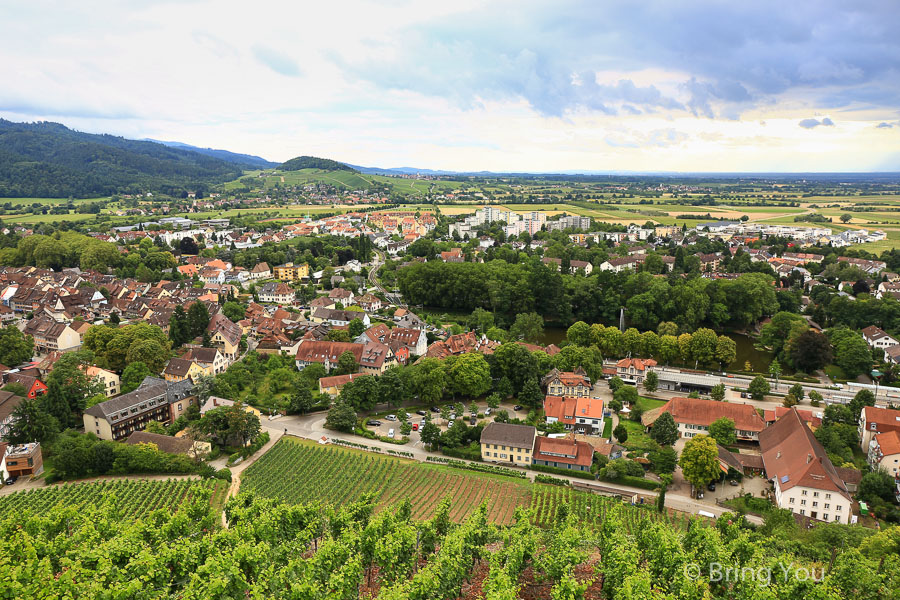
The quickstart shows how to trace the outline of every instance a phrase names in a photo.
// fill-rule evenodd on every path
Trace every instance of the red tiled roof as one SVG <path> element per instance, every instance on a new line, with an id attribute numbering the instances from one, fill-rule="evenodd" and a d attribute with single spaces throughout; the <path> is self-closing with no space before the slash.
<path id="1" fill-rule="evenodd" d="M 587 467 L 591 465 L 593 458 L 593 447 L 587 443 L 568 438 L 552 438 L 540 436 L 535 438 L 535 447 L 533 455 L 533 459 Z"/>
<path id="2" fill-rule="evenodd" d="M 870 431 L 876 431 L 880 433 L 885 433 L 891 431 L 895 431 L 900 432 L 900 411 L 877 407 L 867 406 L 863 408 L 862 417 L 865 421 L 864 426 L 865 430 Z M 872 424 L 875 424 L 875 429 L 872 428 Z"/>
<path id="3" fill-rule="evenodd" d="M 883 455 L 888 456 L 886 455 L 900 454 L 900 434 L 896 431 L 891 431 L 889 432 L 875 435 L 874 438 L 879 446 Z"/>
<path id="4" fill-rule="evenodd" d="M 576 417 L 598 419 L 602 418 L 603 408 L 603 401 L 597 398 L 546 396 L 544 404 L 544 409 L 546 417 L 553 417 L 565 424 L 576 424 Z"/>
<path id="5" fill-rule="evenodd" d="M 752 405 L 719 402 L 712 400 L 677 397 L 671 399 L 661 408 L 661 412 L 669 412 L 676 422 L 690 424 L 708 426 L 721 417 L 727 417 L 733 420 L 737 430 L 761 432 L 765 429 L 765 424 Z"/>
<path id="6" fill-rule="evenodd" d="M 782 407 L 777 407 L 773 410 L 769 409 L 764 411 L 764 419 L 768 425 L 781 418 L 790 411 L 790 408 Z M 822 423 L 822 419 L 814 415 L 813 411 L 804 409 L 797 409 L 797 411 L 805 422 L 809 424 L 811 428 L 816 428 L 820 427 Z"/>

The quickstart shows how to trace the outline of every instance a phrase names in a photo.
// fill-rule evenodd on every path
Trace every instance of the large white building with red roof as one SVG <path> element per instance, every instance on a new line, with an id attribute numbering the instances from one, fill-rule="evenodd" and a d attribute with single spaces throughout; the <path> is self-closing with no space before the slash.
<path id="1" fill-rule="evenodd" d="M 544 410 L 547 424 L 562 422 L 567 430 L 573 430 L 580 433 L 599 435 L 603 426 L 603 399 L 587 397 L 555 396 L 547 395 L 544 402 Z"/>
<path id="2" fill-rule="evenodd" d="M 537 436 L 535 441 L 532 464 L 536 466 L 545 466 L 586 472 L 590 470 L 593 459 L 593 447 L 589 444 L 569 437 L 563 438 L 556 438 Z"/>
<path id="3" fill-rule="evenodd" d="M 796 410 L 791 411 L 758 435 L 766 477 L 774 483 L 776 504 L 780 508 L 786 508 L 797 514 L 821 521 L 850 523 L 852 498 L 846 484 L 829 459 L 826 452 Z"/>
<path id="4" fill-rule="evenodd" d="M 861 442 L 860 446 L 863 452 L 868 452 L 870 442 L 876 434 L 887 433 L 893 431 L 900 433 L 900 411 L 889 409 L 870 406 L 866 406 L 861 410 L 859 424 L 859 434 Z"/>
<path id="5" fill-rule="evenodd" d="M 625 358 L 618 361 L 616 365 L 616 375 L 625 382 L 637 385 L 641 384 L 649 371 L 658 364 L 654 359 L 636 358 Z"/>
<path id="6" fill-rule="evenodd" d="M 680 437 L 690 438 L 702 434 L 708 434 L 710 425 L 721 418 L 726 417 L 734 421 L 736 437 L 742 440 L 758 440 L 761 432 L 767 427 L 752 405 L 721 402 L 704 399 L 677 397 L 671 399 L 661 407 L 645 412 L 641 422 L 646 426 L 651 426 L 663 412 L 669 412 L 677 425 Z"/>
<path id="7" fill-rule="evenodd" d="M 890 432 L 874 435 L 869 444 L 867 455 L 868 463 L 875 469 L 883 469 L 896 479 L 900 479 L 900 434 L 896 431 L 890 431 Z"/>

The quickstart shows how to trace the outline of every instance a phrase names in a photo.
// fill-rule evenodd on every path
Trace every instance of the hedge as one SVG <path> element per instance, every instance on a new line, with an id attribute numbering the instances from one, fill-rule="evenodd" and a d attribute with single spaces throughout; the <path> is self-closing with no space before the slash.
<path id="1" fill-rule="evenodd" d="M 536 474 L 534 479 L 535 483 L 543 483 L 552 485 L 563 486 L 570 486 L 570 481 L 561 479 L 558 478 L 540 474 Z"/>
<path id="2" fill-rule="evenodd" d="M 624 475 L 614 479 L 603 479 L 602 481 L 635 487 L 653 491 L 658 491 L 659 484 L 652 480 Z"/>
<path id="3" fill-rule="evenodd" d="M 548 466 L 538 465 L 530 465 L 532 470 L 561 475 L 573 476 L 575 477 L 594 480 L 596 476 L 589 472 L 580 471 Z"/>
<path id="4" fill-rule="evenodd" d="M 486 473 L 514 477 L 523 479 L 527 477 L 527 472 L 515 470 L 497 466 L 478 463 L 469 463 L 457 460 L 428 456 L 425 461 L 437 463 L 456 468 L 471 470 Z"/>

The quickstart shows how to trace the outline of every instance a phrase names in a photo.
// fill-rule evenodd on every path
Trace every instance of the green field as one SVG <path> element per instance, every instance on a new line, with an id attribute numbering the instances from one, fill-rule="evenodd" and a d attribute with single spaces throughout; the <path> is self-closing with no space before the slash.
<path id="1" fill-rule="evenodd" d="M 111 501 L 115 498 L 122 517 L 135 518 L 143 516 L 157 509 L 169 511 L 176 509 L 190 499 L 192 488 L 201 487 L 213 490 L 212 505 L 217 510 L 222 509 L 229 484 L 221 480 L 180 479 L 176 480 L 121 480 L 109 479 L 96 482 L 59 484 L 0 496 L 0 514 L 29 510 L 36 513 L 42 513 L 57 507 L 69 507 L 76 508 L 99 505 L 107 499 Z"/>
<path id="2" fill-rule="evenodd" d="M 332 505 L 338 505 L 354 501 L 367 492 L 379 493 L 379 506 L 386 507 L 408 498 L 412 501 L 414 519 L 430 518 L 442 497 L 449 496 L 452 501 L 451 519 L 462 522 L 483 500 L 489 502 L 489 519 L 498 524 L 511 524 L 516 506 L 534 507 L 537 522 L 542 525 L 553 523 L 559 504 L 565 504 L 585 522 L 596 522 L 609 504 L 618 504 L 619 500 L 565 487 L 533 483 L 511 477 L 482 473 L 331 445 L 323 446 L 311 441 L 285 437 L 242 474 L 241 491 L 250 491 L 291 503 L 300 503 L 317 501 Z M 628 509 L 635 514 L 629 518 L 636 522 L 642 519 L 669 519 L 656 513 L 639 509 Z"/>

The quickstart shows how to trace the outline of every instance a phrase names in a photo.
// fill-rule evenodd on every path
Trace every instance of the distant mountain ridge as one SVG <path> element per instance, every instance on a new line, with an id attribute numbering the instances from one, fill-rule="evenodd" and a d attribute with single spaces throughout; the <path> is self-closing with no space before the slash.
<path id="1" fill-rule="evenodd" d="M 52 122 L 18 123 L 0 119 L 0 197 L 89 197 L 150 190 L 173 194 L 199 189 L 238 178 L 246 167 L 244 163 L 225 160 L 194 151 L 147 141 L 138 141 L 116 136 L 82 133 Z"/>
<path id="2" fill-rule="evenodd" d="M 209 148 L 203 148 L 180 142 L 156 140 L 151 138 L 144 138 L 144 141 L 148 141 L 164 145 L 169 147 L 185 149 L 224 160 L 231 163 L 244 165 L 249 169 L 263 169 L 277 167 L 278 163 L 270 161 L 258 156 L 233 152 L 225 150 Z"/>

